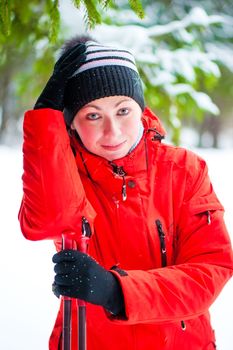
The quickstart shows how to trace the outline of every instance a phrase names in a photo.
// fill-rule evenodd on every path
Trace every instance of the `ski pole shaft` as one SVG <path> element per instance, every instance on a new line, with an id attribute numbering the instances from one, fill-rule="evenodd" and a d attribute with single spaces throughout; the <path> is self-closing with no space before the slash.
<path id="1" fill-rule="evenodd" d="M 78 318 L 79 322 L 78 331 L 79 336 L 78 339 L 78 349 L 81 350 L 86 350 L 86 306 L 84 305 L 79 305 L 78 308 Z"/>
<path id="2" fill-rule="evenodd" d="M 63 297 L 63 317 L 62 338 L 62 350 L 71 350 L 71 342 L 72 324 L 71 320 L 72 308 L 72 299 L 68 297 L 64 296 Z M 63 235 L 62 240 L 62 249 L 72 249 L 73 247 L 73 243 L 71 239 L 69 239 Z"/>
<path id="3" fill-rule="evenodd" d="M 71 350 L 72 346 L 72 298 L 63 296 L 63 317 L 62 340 L 62 350 Z M 91 236 L 91 229 L 87 220 L 84 216 L 82 219 L 82 235 L 77 243 L 65 234 L 62 237 L 62 249 L 77 249 L 82 252 L 87 253 L 89 240 Z M 74 305 L 78 305 L 78 350 L 86 350 L 86 306 L 85 301 L 79 300 Z"/>
<path id="4" fill-rule="evenodd" d="M 71 309 L 72 301 L 69 299 L 65 297 L 64 296 L 63 303 L 63 321 L 62 340 L 62 350 L 71 350 L 71 330 L 72 332 L 71 323 Z"/>
<path id="5" fill-rule="evenodd" d="M 84 301 L 78 300 L 78 321 L 79 319 L 78 326 L 78 342 L 79 350 L 86 350 L 86 306 Z M 85 253 L 87 253 L 89 240 L 91 236 L 91 231 L 90 226 L 86 218 L 84 216 L 82 219 L 82 234 L 81 239 L 79 243 L 79 250 Z"/>

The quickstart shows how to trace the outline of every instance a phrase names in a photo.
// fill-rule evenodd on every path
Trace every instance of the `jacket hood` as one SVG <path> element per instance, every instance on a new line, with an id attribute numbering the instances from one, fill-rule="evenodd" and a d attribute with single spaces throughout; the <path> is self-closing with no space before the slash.
<path id="1" fill-rule="evenodd" d="M 157 131 L 157 133 L 161 135 L 161 138 L 164 138 L 166 134 L 166 132 L 159 118 L 147 107 L 146 107 L 143 113 L 143 121 L 144 127 L 146 131 L 152 130 Z"/>

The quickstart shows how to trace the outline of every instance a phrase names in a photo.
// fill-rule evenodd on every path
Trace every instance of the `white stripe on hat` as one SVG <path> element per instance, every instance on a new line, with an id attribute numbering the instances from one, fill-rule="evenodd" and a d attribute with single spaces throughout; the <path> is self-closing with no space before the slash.
<path id="1" fill-rule="evenodd" d="M 93 68 L 113 65 L 118 66 L 124 66 L 128 68 L 130 68 L 138 73 L 136 66 L 132 63 L 128 61 L 119 59 L 102 59 L 100 60 L 96 60 L 85 63 L 79 68 L 74 73 L 72 76 L 74 76 L 80 73 Z"/>
<path id="2" fill-rule="evenodd" d="M 104 66 L 108 66 L 112 65 L 119 66 L 124 66 L 133 70 L 138 73 L 137 66 L 136 68 L 134 57 L 129 51 L 121 49 L 116 49 L 108 46 L 104 46 L 92 41 L 85 42 L 87 47 L 86 50 L 86 58 L 85 63 L 76 70 L 72 76 L 74 76 L 80 73 L 93 68 Z"/>
<path id="3" fill-rule="evenodd" d="M 107 46 L 99 44 L 96 42 L 91 41 L 87 41 L 86 44 L 86 52 L 101 50 L 118 51 L 122 51 L 129 52 L 129 51 L 124 49 L 118 48 L 114 48 L 110 46 Z"/>
<path id="4" fill-rule="evenodd" d="M 108 58 L 108 57 L 111 58 L 115 57 L 121 59 L 125 59 L 131 61 L 134 65 L 135 63 L 135 62 L 132 55 L 128 52 L 120 51 L 115 51 L 111 50 L 113 51 L 96 51 L 88 53 L 87 56 L 86 61 L 89 61 L 94 58 L 95 59 L 101 59 L 105 57 Z"/>

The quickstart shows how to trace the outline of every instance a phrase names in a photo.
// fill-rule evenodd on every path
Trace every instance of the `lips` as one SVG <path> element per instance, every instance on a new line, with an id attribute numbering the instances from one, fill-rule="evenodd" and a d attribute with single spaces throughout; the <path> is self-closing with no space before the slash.
<path id="1" fill-rule="evenodd" d="M 105 150 L 114 151 L 120 149 L 126 141 L 124 141 L 120 143 L 115 145 L 101 145 Z"/>

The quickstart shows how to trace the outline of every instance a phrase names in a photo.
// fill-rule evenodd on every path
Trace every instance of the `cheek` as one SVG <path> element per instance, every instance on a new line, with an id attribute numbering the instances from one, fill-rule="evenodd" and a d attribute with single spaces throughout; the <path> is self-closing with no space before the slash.
<path id="1" fill-rule="evenodd" d="M 98 135 L 96 129 L 92 127 L 88 127 L 86 126 L 84 127 L 80 126 L 76 129 L 82 141 L 85 146 L 93 145 L 98 138 Z"/>
<path id="2" fill-rule="evenodd" d="M 127 123 L 126 125 L 125 123 L 125 132 L 129 135 L 133 137 L 135 136 L 137 137 L 141 124 L 142 126 L 141 118 L 132 118 L 134 119 L 130 119 Z"/>

